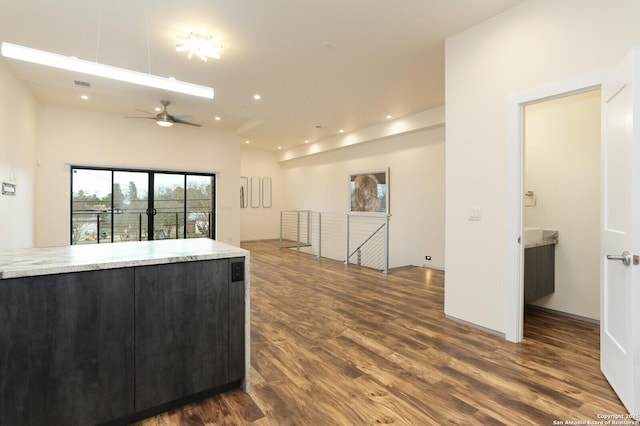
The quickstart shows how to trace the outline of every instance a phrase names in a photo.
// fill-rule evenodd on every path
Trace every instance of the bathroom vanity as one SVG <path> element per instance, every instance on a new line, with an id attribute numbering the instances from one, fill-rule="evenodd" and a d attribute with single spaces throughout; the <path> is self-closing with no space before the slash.
<path id="1" fill-rule="evenodd" d="M 527 304 L 555 292 L 555 246 L 558 242 L 558 231 L 550 230 L 546 230 L 539 228 L 530 228 L 525 229 L 524 240 L 525 247 L 524 260 L 524 303 Z"/>
<path id="2" fill-rule="evenodd" d="M 208 239 L 187 239 L 0 251 L 0 425 L 90 425 L 110 423 L 122 424 L 163 411 L 200 397 L 238 387 L 249 391 L 249 253 L 245 250 Z"/>

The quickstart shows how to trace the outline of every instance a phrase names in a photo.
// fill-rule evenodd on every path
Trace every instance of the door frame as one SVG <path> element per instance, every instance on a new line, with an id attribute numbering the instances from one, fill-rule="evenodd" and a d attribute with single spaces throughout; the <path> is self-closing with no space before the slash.
<path id="1" fill-rule="evenodd" d="M 520 243 L 524 225 L 524 203 L 523 199 L 524 187 L 524 108 L 528 105 L 573 95 L 597 89 L 601 87 L 605 72 L 601 72 L 536 88 L 510 96 L 507 101 L 508 125 L 508 159 L 509 163 L 508 182 L 508 220 L 507 227 L 508 231 L 506 273 L 507 281 L 505 299 L 506 305 L 505 336 L 506 340 L 517 343 L 521 342 L 523 338 L 524 320 L 524 245 Z"/>

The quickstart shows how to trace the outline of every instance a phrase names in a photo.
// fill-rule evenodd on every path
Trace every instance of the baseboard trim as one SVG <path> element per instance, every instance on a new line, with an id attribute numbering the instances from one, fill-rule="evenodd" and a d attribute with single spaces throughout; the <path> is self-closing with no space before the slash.
<path id="1" fill-rule="evenodd" d="M 560 316 L 566 317 L 577 320 L 589 323 L 600 325 L 600 321 L 596 319 L 585 317 L 578 315 L 556 310 L 536 305 L 526 305 L 525 309 L 530 309 L 537 310 L 541 311 Z"/>

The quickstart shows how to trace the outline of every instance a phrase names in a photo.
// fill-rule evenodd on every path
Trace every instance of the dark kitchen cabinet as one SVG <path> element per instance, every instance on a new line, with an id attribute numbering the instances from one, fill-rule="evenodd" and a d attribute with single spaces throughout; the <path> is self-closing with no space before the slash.
<path id="1" fill-rule="evenodd" d="M 93 425 L 110 422 L 125 424 L 141 413 L 147 415 L 206 391 L 238 386 L 245 377 L 245 309 L 244 258 L 230 258 L 155 265 L 0 280 L 0 426 L 29 425 Z"/>
<path id="2" fill-rule="evenodd" d="M 181 263 L 136 268 L 136 320 L 135 325 L 136 347 L 135 361 L 136 371 L 136 411 L 146 409 L 221 385 L 225 379 L 225 368 L 228 363 L 229 325 L 229 301 L 228 260 Z"/>
<path id="3" fill-rule="evenodd" d="M 0 421 L 0 425 L 22 426 L 61 425 L 93 425 L 128 414 L 133 410 L 134 365 L 133 360 L 133 269 L 127 268 L 0 280 Z"/>

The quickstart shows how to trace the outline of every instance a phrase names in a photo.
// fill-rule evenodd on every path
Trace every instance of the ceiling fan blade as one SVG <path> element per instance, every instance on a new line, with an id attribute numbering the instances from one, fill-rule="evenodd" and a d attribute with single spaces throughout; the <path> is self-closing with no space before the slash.
<path id="1" fill-rule="evenodd" d="M 194 123 L 186 121 L 174 116 L 173 119 L 174 122 L 179 124 L 183 124 L 200 127 L 202 126 L 199 124 Z"/>
<path id="2" fill-rule="evenodd" d="M 154 115 L 154 117 L 144 117 L 132 116 L 128 116 L 124 118 L 128 118 L 145 119 L 152 119 L 156 120 L 157 119 Z"/>
<path id="3" fill-rule="evenodd" d="M 172 117 L 177 120 L 180 119 L 190 118 L 193 116 L 191 115 L 173 115 Z"/>
<path id="4" fill-rule="evenodd" d="M 136 108 L 136 110 L 150 115 L 156 115 L 156 113 L 153 113 L 142 109 Z"/>

